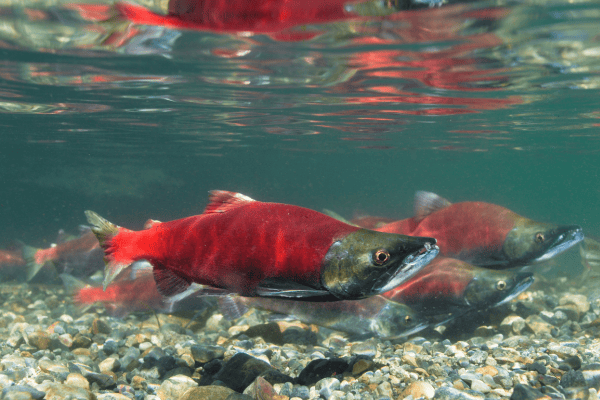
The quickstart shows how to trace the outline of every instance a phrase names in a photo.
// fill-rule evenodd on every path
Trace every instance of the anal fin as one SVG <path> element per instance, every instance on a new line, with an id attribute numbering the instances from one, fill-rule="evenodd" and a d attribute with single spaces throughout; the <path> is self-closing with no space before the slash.
<path id="1" fill-rule="evenodd" d="M 191 283 L 168 269 L 154 265 L 153 273 L 157 288 L 160 294 L 164 296 L 169 297 L 185 292 L 189 287 Z"/>

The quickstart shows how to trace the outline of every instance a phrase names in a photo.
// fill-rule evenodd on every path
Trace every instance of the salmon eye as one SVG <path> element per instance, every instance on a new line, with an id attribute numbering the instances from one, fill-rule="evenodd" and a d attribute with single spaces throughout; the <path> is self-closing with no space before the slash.
<path id="1" fill-rule="evenodd" d="M 407 316 L 406 315 L 405 320 L 406 323 L 410 323 L 412 320 L 413 319 L 409 316 Z"/>
<path id="2" fill-rule="evenodd" d="M 505 281 L 501 280 L 497 282 L 497 290 L 503 291 L 502 290 L 506 289 L 507 285 Z"/>
<path id="3" fill-rule="evenodd" d="M 535 236 L 535 241 L 538 243 L 543 243 L 545 239 L 544 234 L 540 232 L 537 232 Z"/>
<path id="4" fill-rule="evenodd" d="M 390 254 L 386 251 L 382 249 L 376 252 L 374 256 L 374 261 L 376 264 L 381 265 L 388 261 L 390 257 Z"/>

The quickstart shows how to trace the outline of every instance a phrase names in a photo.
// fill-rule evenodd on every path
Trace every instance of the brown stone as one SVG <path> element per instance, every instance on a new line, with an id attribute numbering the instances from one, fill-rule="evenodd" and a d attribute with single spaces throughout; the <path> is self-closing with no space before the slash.
<path id="1" fill-rule="evenodd" d="M 91 392 L 82 388 L 74 386 L 63 384 L 54 384 L 49 387 L 44 398 L 46 400 L 63 400 L 67 398 L 73 400 L 90 400 L 93 398 Z"/>
<path id="2" fill-rule="evenodd" d="M 352 369 L 352 374 L 355 375 L 359 375 L 367 371 L 371 368 L 373 367 L 374 363 L 373 361 L 364 359 L 360 359 L 354 363 Z"/>
<path id="3" fill-rule="evenodd" d="M 41 350 L 49 349 L 48 348 L 51 342 L 51 339 L 49 334 L 43 331 L 36 331 L 27 335 L 27 343 Z"/>
<path id="4" fill-rule="evenodd" d="M 111 329 L 109 325 L 104 321 L 98 318 L 96 318 L 92 323 L 91 332 L 95 335 L 99 334 L 100 333 L 109 334 L 111 333 Z"/>
<path id="5" fill-rule="evenodd" d="M 85 377 L 84 378 L 81 374 L 75 373 L 70 373 L 67 377 L 65 381 L 65 384 L 75 387 L 79 387 L 88 391 L 90 387 L 89 383 Z"/>
<path id="6" fill-rule="evenodd" d="M 427 382 L 423 381 L 413 381 L 406 387 L 398 398 L 400 400 L 405 398 L 410 395 L 415 399 L 422 397 L 429 399 L 433 398 L 434 394 L 435 394 L 435 390 L 431 384 Z"/>
<path id="7" fill-rule="evenodd" d="M 476 369 L 476 373 L 480 373 L 483 375 L 495 376 L 498 374 L 498 370 L 493 366 L 489 365 L 487 365 Z"/>

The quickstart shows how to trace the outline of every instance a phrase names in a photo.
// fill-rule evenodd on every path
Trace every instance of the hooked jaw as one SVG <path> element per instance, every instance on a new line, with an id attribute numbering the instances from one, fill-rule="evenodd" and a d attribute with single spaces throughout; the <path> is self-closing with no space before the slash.
<path id="1" fill-rule="evenodd" d="M 503 246 L 503 251 L 511 266 L 517 266 L 546 261 L 570 248 L 584 239 L 584 235 L 581 227 L 576 225 L 562 226 L 554 226 L 550 224 L 534 223 L 531 221 L 528 220 L 516 226 L 507 236 Z"/>
<path id="2" fill-rule="evenodd" d="M 330 293 L 338 299 L 359 299 L 383 293 L 392 289 L 409 279 L 419 271 L 440 252 L 435 239 L 377 232 L 361 229 L 350 234 L 332 245 L 324 258 L 321 271 L 321 284 Z"/>

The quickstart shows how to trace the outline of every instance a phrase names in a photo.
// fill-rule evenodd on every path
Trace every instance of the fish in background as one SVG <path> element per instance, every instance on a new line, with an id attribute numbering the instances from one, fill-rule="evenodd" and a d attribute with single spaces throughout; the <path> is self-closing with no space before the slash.
<path id="1" fill-rule="evenodd" d="M 25 261 L 22 256 L 22 244 L 18 243 L 10 246 L 6 249 L 0 249 L 0 276 L 3 281 L 6 280 L 17 279 L 22 276 L 23 266 L 25 265 Z"/>
<path id="2" fill-rule="evenodd" d="M 581 261 L 584 268 L 581 279 L 584 283 L 589 279 L 596 279 L 600 277 L 600 242 L 587 236 L 580 245 L 580 249 Z"/>
<path id="3" fill-rule="evenodd" d="M 534 282 L 533 273 L 504 270 L 500 271 L 477 267 L 460 260 L 444 257 L 437 257 L 410 280 L 381 295 L 394 302 L 399 302 L 411 307 L 415 312 L 423 316 L 427 316 L 451 313 L 463 314 L 469 311 L 483 310 L 503 304 L 513 299 L 529 287 Z"/>
<path id="4" fill-rule="evenodd" d="M 472 201 L 453 203 L 431 192 L 418 191 L 415 196 L 415 216 L 388 224 L 375 229 L 380 232 L 395 233 L 408 235 L 436 237 L 441 255 L 456 258 L 478 266 L 495 269 L 500 269 L 523 266 L 545 261 L 570 248 L 582 240 L 584 236 L 581 227 L 576 225 L 559 225 L 537 222 L 519 215 L 504 207 L 489 203 Z"/>
<path id="5" fill-rule="evenodd" d="M 249 296 L 292 298 L 313 301 L 332 301 L 363 298 L 385 292 L 409 279 L 437 255 L 438 250 L 434 239 L 382 233 L 358 228 L 312 210 L 292 205 L 260 202 L 238 193 L 223 191 L 211 191 L 209 204 L 203 214 L 168 222 L 148 220 L 145 231 L 132 231 L 112 224 L 91 211 L 85 213 L 106 255 L 104 288 L 125 268 L 136 261 L 147 260 L 153 267 L 153 273 L 159 292 L 165 296 L 174 296 L 186 291 L 192 283 L 210 286 L 209 294 L 221 289 L 222 294 L 233 293 Z"/>
<path id="6" fill-rule="evenodd" d="M 23 257 L 26 262 L 26 279 L 29 281 L 34 278 L 45 265 L 52 267 L 59 273 L 66 273 L 81 277 L 87 277 L 98 271 L 103 269 L 104 265 L 103 258 L 103 252 L 96 237 L 89 227 L 85 226 L 80 226 L 80 235 L 74 238 L 66 234 L 62 230 L 59 234 L 56 245 L 45 249 L 39 249 L 29 246 L 23 246 Z"/>

